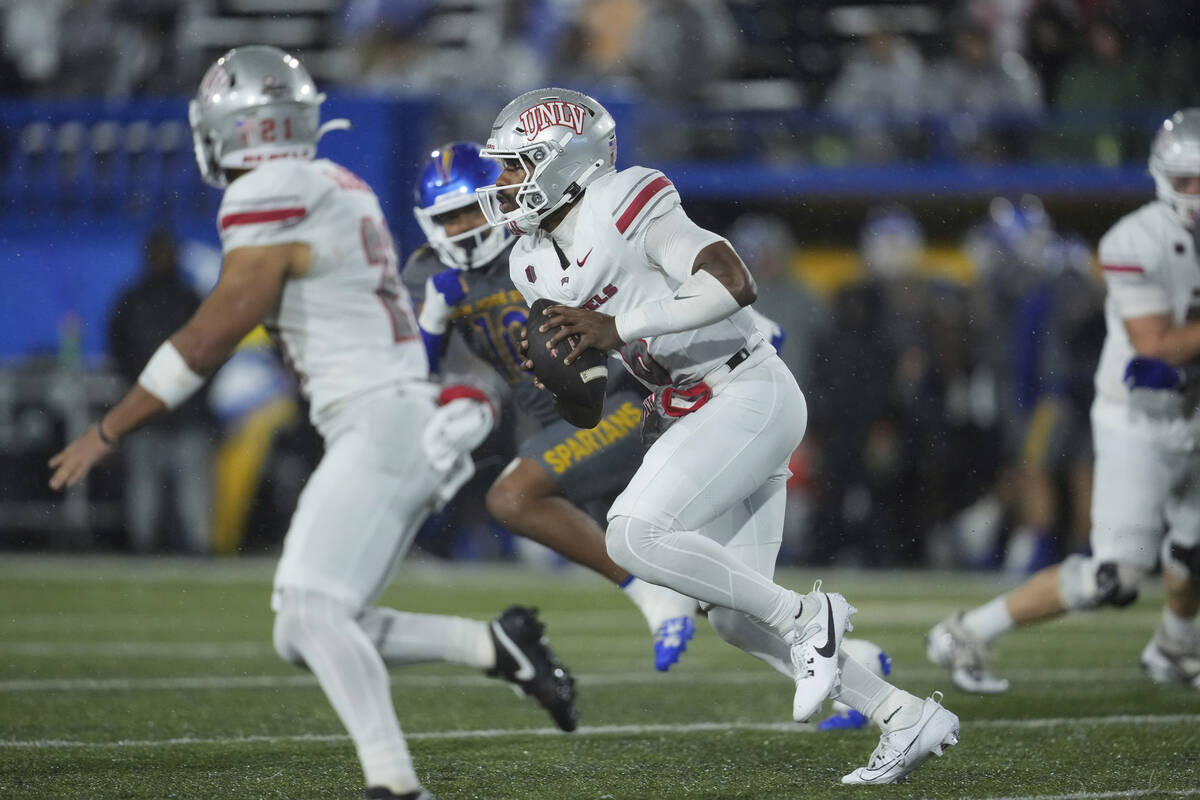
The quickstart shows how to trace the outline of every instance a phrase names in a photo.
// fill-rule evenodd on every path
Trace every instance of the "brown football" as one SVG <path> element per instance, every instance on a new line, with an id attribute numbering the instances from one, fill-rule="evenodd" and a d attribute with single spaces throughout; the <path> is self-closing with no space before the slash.
<path id="1" fill-rule="evenodd" d="M 564 360 L 574 347 L 577 337 L 569 337 L 552 348 L 546 346 L 558 328 L 549 328 L 544 334 L 540 330 L 544 309 L 557 303 L 540 298 L 531 306 L 527 326 L 526 337 L 529 344 L 528 356 L 533 365 L 533 371 L 538 380 L 557 398 L 559 407 L 571 407 L 572 413 L 563 417 L 578 427 L 592 427 L 598 423 L 603 414 L 608 373 L 606 353 L 589 347 L 570 365 L 564 364 Z"/>

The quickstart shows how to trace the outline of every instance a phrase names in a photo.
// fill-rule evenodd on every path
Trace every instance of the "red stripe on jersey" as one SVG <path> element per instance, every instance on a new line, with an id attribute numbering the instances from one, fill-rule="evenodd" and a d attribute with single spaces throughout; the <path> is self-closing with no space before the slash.
<path id="1" fill-rule="evenodd" d="M 277 222 L 305 216 L 307 212 L 304 207 L 291 207 L 278 209 L 230 214 L 221 218 L 220 224 L 221 230 L 238 225 Z"/>
<path id="2" fill-rule="evenodd" d="M 637 216 L 651 199 L 662 190 L 673 185 L 665 176 L 660 176 L 643 188 L 621 215 L 616 223 L 617 230 L 623 234 Z"/>
<path id="3" fill-rule="evenodd" d="M 1135 273 L 1144 273 L 1144 267 L 1136 265 L 1113 265 L 1106 264 L 1101 267 L 1105 272 Z"/>

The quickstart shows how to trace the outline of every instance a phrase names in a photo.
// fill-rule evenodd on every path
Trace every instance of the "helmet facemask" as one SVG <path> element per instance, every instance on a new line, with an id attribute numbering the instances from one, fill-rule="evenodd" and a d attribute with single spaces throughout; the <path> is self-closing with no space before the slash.
<path id="1" fill-rule="evenodd" d="M 471 270 L 485 266 L 495 258 L 508 242 L 509 238 L 489 221 L 452 236 L 447 233 L 443 223 L 438 219 L 447 214 L 474 206 L 479 207 L 479 201 L 475 195 L 454 194 L 441 197 L 434 205 L 427 208 L 415 207 L 414 214 L 428 242 L 443 263 L 459 270 Z"/>
<path id="2" fill-rule="evenodd" d="M 543 219 L 566 203 L 572 201 L 581 191 L 577 183 L 573 183 L 558 192 L 557 202 L 551 202 L 552 193 L 557 188 L 546 181 L 547 168 L 562 150 L 549 142 L 537 142 L 527 146 L 511 150 L 484 149 L 480 155 L 499 161 L 503 167 L 516 162 L 524 172 L 524 179 L 519 183 L 507 185 L 494 184 L 476 190 L 481 207 L 490 224 L 494 226 L 504 225 L 514 234 L 532 234 Z M 501 211 L 500 192 L 512 192 L 517 208 L 508 212 Z"/>

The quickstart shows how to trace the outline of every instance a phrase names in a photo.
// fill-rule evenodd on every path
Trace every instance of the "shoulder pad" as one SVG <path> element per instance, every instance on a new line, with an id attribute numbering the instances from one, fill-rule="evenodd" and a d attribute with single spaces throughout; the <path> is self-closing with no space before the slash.
<path id="1" fill-rule="evenodd" d="M 656 217 L 680 203 L 679 195 L 670 180 L 660 171 L 641 167 L 632 167 L 605 177 L 588 190 L 599 188 L 601 205 L 597 213 L 608 214 L 618 233 L 623 237 L 631 238 L 639 232 L 645 222 Z"/>

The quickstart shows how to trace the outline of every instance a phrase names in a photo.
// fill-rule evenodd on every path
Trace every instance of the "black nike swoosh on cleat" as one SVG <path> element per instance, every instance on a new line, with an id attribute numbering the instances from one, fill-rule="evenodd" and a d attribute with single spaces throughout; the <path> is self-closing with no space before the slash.
<path id="1" fill-rule="evenodd" d="M 897 707 L 893 712 L 883 719 L 883 723 L 886 724 L 890 722 L 890 721 L 902 707 Z"/>
<path id="2" fill-rule="evenodd" d="M 816 653 L 822 657 L 829 658 L 833 656 L 836 650 L 836 642 L 834 630 L 834 620 L 832 612 L 832 604 L 828 596 L 829 595 L 825 595 L 827 606 L 828 620 L 827 641 L 823 647 L 815 649 Z"/>

